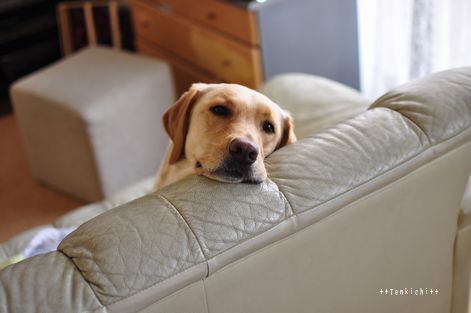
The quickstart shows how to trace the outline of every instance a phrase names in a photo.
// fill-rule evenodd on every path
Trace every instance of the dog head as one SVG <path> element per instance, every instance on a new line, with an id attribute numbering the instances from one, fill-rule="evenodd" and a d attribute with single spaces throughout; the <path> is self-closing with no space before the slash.
<path id="1" fill-rule="evenodd" d="M 263 95 L 251 89 L 235 84 L 208 84 L 198 83 L 193 85 L 166 112 L 163 117 L 163 123 L 166 130 L 173 143 L 173 149 L 169 161 L 171 165 L 185 157 L 194 167 L 196 173 L 217 180 L 227 182 L 244 182 L 259 183 L 266 179 L 267 175 L 264 163 L 264 158 L 280 147 L 296 141 L 291 117 L 288 112 L 282 110 L 279 106 Z"/>

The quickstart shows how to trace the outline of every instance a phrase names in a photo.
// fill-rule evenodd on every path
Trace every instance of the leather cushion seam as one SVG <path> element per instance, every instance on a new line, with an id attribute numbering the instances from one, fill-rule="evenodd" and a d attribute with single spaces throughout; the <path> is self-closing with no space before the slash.
<path id="1" fill-rule="evenodd" d="M 195 233 L 186 219 L 183 215 L 173 203 L 160 193 L 156 193 L 157 196 L 159 197 L 171 206 L 177 213 L 184 222 L 187 227 L 190 231 L 197 243 L 200 250 L 201 255 L 203 256 L 204 260 L 206 260 L 206 256 L 202 248 L 202 245 Z"/>
<path id="2" fill-rule="evenodd" d="M 357 185 L 343 192 L 338 194 L 333 197 L 321 202 L 316 204 L 316 205 L 294 215 L 298 216 L 309 212 L 317 207 L 321 206 L 328 202 L 336 199 L 342 196 L 347 193 L 352 191 L 382 176 L 387 174 L 392 171 L 415 158 L 419 157 L 423 154 L 432 149 L 438 145 L 442 144 L 446 144 L 445 141 L 452 140 L 456 137 L 463 133 L 467 131 L 471 131 L 471 127 L 468 127 L 462 131 L 454 136 L 440 143 L 426 147 L 415 154 L 410 156 L 409 158 L 405 159 L 386 170 L 382 172 L 377 175 L 372 177 Z M 431 159 L 424 163 L 418 165 L 413 169 L 415 170 L 426 164 L 431 161 L 436 159 L 444 154 L 439 154 L 441 155 L 436 155 Z M 454 147 L 454 149 L 458 147 Z"/>
<path id="3" fill-rule="evenodd" d="M 186 269 L 180 272 L 174 274 L 168 277 L 163 280 L 156 282 L 151 285 L 144 288 L 124 297 L 111 302 L 105 306 L 103 307 L 108 307 L 108 308 L 114 304 L 124 301 L 151 288 L 152 288 L 175 277 L 179 275 L 183 274 L 193 269 L 197 265 L 204 263 L 206 263 L 206 259 L 204 261 L 193 265 Z M 158 301 L 166 297 L 163 297 L 155 301 Z M 173 294 L 173 293 L 174 292 L 170 293 Z"/>
<path id="4" fill-rule="evenodd" d="M 88 312 L 94 312 L 98 309 L 100 309 L 104 307 L 105 305 L 103 304 L 93 288 L 91 286 L 92 284 L 93 283 L 86 279 L 79 267 L 76 265 L 73 259 L 61 250 L 57 250 L 57 252 L 63 255 L 73 264 L 75 268 L 82 278 L 87 284 L 90 290 L 91 290 L 95 297 L 97 301 L 101 307 L 96 308 Z"/>
<path id="5" fill-rule="evenodd" d="M 277 187 L 279 195 L 280 195 L 285 205 L 285 210 L 287 205 L 289 210 L 291 214 L 286 216 L 277 223 L 273 225 L 269 228 L 245 240 L 239 242 L 235 245 L 223 251 L 221 251 L 207 259 L 207 261 L 208 261 L 232 249 L 237 248 L 237 246 L 241 244 L 251 240 L 257 238 L 262 235 L 276 227 L 287 220 L 288 220 L 296 216 L 296 215 L 291 205 L 285 196 L 281 191 L 279 187 L 275 182 L 268 178 L 266 179 L 269 179 Z M 208 273 L 207 277 L 208 277 L 210 272 L 209 269 L 209 265 L 208 268 Z"/>
<path id="6" fill-rule="evenodd" d="M 196 235 L 186 220 L 181 213 L 167 198 L 160 194 L 156 195 L 160 197 L 170 205 L 178 213 L 192 233 L 195 238 L 204 257 L 204 261 L 193 265 L 181 272 L 176 273 L 172 275 L 161 281 L 155 283 L 132 294 L 125 297 L 112 302 L 106 305 L 106 308 L 116 303 L 118 303 L 136 295 L 148 289 L 156 286 L 180 274 L 182 274 L 193 268 L 197 265 L 204 263 L 206 263 L 207 271 L 208 274 L 205 276 L 208 276 L 209 272 L 208 258 L 203 252 L 199 241 Z M 277 226 L 283 222 L 295 216 L 294 212 L 291 205 L 285 196 L 280 190 L 278 185 L 273 182 L 277 186 L 278 192 L 282 199 L 285 204 L 291 212 L 291 215 L 286 217 L 278 223 L 272 227 L 253 237 L 246 240 L 247 241 L 251 239 L 255 238 L 263 234 Z M 227 251 L 225 250 L 212 257 L 213 258 Z"/>
<path id="7" fill-rule="evenodd" d="M 424 129 L 411 118 L 406 114 L 401 112 L 401 111 L 394 110 L 388 107 L 377 107 L 375 108 L 381 109 L 385 109 L 389 111 L 393 112 L 399 115 L 408 121 L 413 125 L 415 126 L 420 130 L 427 140 L 428 146 L 431 146 L 432 144 L 432 143 L 431 139 Z"/>
<path id="8" fill-rule="evenodd" d="M 291 215 L 286 217 L 283 221 L 292 216 L 294 216 L 296 215 L 293 209 L 293 207 L 286 196 L 285 195 L 281 190 L 279 185 L 269 177 L 267 179 L 271 181 L 277 188 L 278 192 L 286 206 L 287 205 L 289 210 L 290 210 Z M 280 223 L 282 222 L 281 220 Z"/>

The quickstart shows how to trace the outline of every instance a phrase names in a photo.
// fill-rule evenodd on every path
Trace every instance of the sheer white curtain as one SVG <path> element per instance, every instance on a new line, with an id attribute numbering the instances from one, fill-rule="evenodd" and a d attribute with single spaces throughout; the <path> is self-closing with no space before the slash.
<path id="1" fill-rule="evenodd" d="M 361 89 L 364 94 L 373 99 L 379 96 L 389 89 L 413 79 L 434 72 L 458 66 L 471 65 L 471 0 L 358 0 L 358 12 L 360 47 L 360 57 Z"/>

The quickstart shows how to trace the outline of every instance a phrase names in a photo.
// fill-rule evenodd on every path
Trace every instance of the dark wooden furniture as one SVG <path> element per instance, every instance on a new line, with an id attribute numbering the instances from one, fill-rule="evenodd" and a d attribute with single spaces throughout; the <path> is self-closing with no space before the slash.
<path id="1" fill-rule="evenodd" d="M 11 109 L 8 99 L 8 89 L 11 83 L 22 76 L 31 72 L 52 62 L 60 57 L 60 53 L 56 22 L 55 9 L 57 2 L 56 0 L 4 0 L 0 2 L 0 114 L 9 112 Z"/>

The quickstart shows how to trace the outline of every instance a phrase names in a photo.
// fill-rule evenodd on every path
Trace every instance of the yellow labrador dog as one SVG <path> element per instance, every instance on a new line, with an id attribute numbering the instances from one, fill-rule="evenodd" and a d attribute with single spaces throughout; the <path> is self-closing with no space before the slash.
<path id="1" fill-rule="evenodd" d="M 163 117 L 163 124 L 171 140 L 164 159 L 157 175 L 156 188 L 161 188 L 192 174 L 202 175 L 219 181 L 237 183 L 242 182 L 259 183 L 265 180 L 267 176 L 264 164 L 264 158 L 280 147 L 296 141 L 291 116 L 277 105 L 265 96 L 253 90 L 240 85 L 232 84 L 210 84 L 198 83 L 192 85 L 165 113 Z"/>

